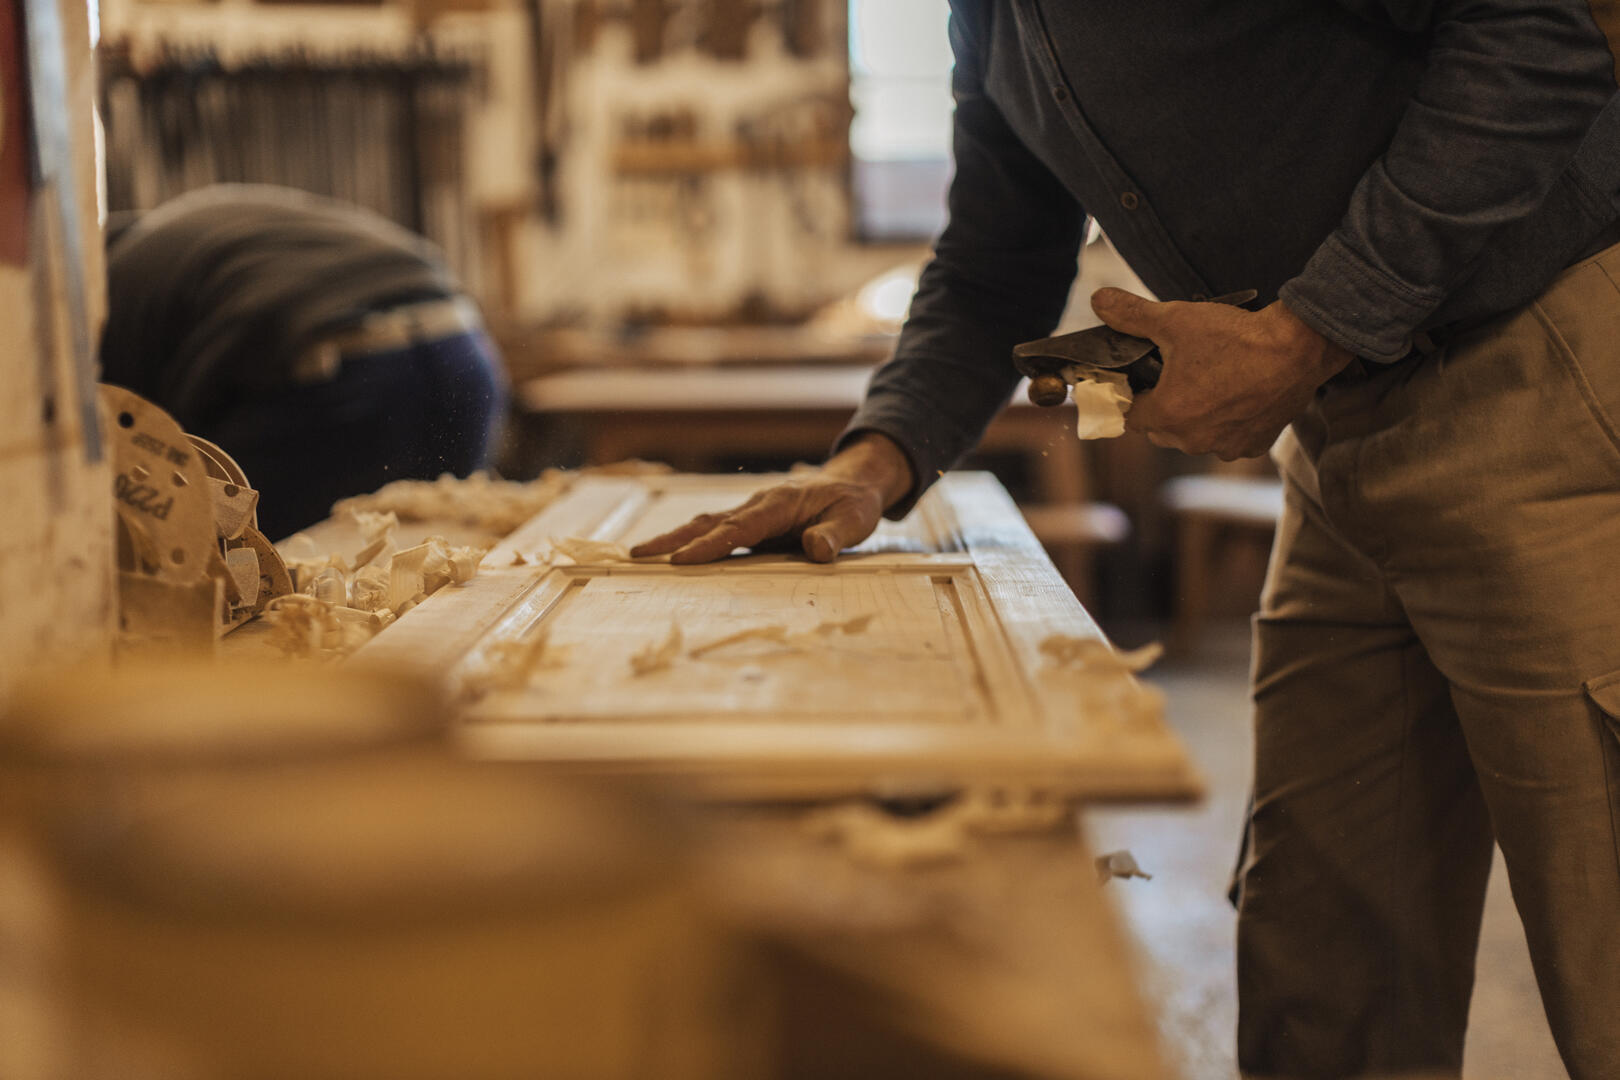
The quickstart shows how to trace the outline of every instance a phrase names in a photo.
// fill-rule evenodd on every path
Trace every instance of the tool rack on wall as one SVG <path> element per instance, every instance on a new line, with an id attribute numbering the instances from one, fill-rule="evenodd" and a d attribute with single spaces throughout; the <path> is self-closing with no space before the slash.
<path id="1" fill-rule="evenodd" d="M 209 48 L 165 49 L 160 56 L 137 63 L 125 52 L 110 49 L 102 54 L 103 115 L 107 133 L 108 202 L 111 210 L 147 209 L 188 190 L 216 182 L 276 183 L 366 206 L 438 243 L 464 276 L 477 272 L 477 237 L 464 176 L 464 130 L 480 91 L 479 67 L 472 57 L 447 54 L 423 42 L 404 51 L 317 55 L 299 49 L 229 60 Z"/>

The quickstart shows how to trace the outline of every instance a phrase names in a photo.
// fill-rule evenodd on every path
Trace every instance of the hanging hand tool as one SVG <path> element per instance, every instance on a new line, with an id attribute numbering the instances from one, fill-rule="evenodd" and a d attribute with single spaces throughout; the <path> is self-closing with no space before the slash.
<path id="1" fill-rule="evenodd" d="M 93 464 L 102 458 L 102 437 L 97 414 L 96 369 L 88 285 L 83 264 L 85 233 L 81 219 L 71 120 L 73 114 L 66 68 L 66 41 L 56 0 L 23 0 L 23 12 L 28 62 L 30 113 L 34 147 L 32 184 L 37 198 L 47 200 L 55 216 L 55 242 L 63 264 L 62 293 L 66 304 L 74 382 L 85 458 Z M 38 332 L 44 338 L 45 328 L 55 317 L 48 289 L 38 296 Z M 44 245 L 34 257 L 42 262 L 50 256 Z M 42 212 L 37 204 L 29 211 L 36 215 Z M 45 238 L 36 232 L 36 242 Z"/>
<path id="2" fill-rule="evenodd" d="M 1103 325 L 1083 330 L 1019 344 L 1013 349 L 1013 363 L 1019 372 L 1030 378 L 1029 397 L 1034 404 L 1047 407 L 1061 405 L 1067 399 L 1069 388 L 1081 379 L 1099 372 L 1124 372 L 1134 394 L 1156 386 L 1162 371 L 1163 362 L 1157 345 L 1150 340 L 1126 334 Z M 1240 306 L 1254 300 L 1258 293 L 1251 289 L 1223 295 L 1207 302 Z"/>

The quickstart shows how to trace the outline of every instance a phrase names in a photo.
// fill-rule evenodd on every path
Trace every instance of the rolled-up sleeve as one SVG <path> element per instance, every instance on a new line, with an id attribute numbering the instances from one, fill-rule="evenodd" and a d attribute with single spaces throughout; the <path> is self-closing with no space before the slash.
<path id="1" fill-rule="evenodd" d="M 1356 185 L 1343 221 L 1312 256 L 1300 274 L 1283 285 L 1279 295 L 1303 319 L 1334 342 L 1371 361 L 1393 361 L 1409 353 L 1414 333 L 1469 273 L 1497 232 L 1532 216 L 1573 159 L 1593 121 L 1616 90 L 1612 58 L 1585 0 L 1383 0 L 1345 0 L 1347 7 L 1383 17 L 1427 44 L 1427 68 L 1388 148 Z"/>
<path id="2" fill-rule="evenodd" d="M 1086 214 L 1074 198 L 1016 136 L 984 91 L 980 59 L 983 25 L 962 5 L 954 5 L 949 32 L 956 62 L 953 78 L 955 170 L 948 198 L 949 219 L 922 274 L 892 359 L 875 373 L 863 403 L 837 442 L 839 448 L 861 432 L 877 431 L 894 440 L 908 456 L 917 480 L 913 490 L 887 512 L 890 518 L 904 517 L 923 492 L 977 442 L 1018 381 L 1010 353 L 1016 343 L 1048 335 L 1061 317 L 1076 271 Z"/>

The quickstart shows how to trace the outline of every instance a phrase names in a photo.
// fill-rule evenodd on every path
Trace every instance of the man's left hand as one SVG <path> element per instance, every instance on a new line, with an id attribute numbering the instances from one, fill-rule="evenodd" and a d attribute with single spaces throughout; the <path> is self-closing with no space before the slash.
<path id="1" fill-rule="evenodd" d="M 1280 300 L 1257 312 L 1217 303 L 1153 302 L 1119 289 L 1105 288 L 1092 295 L 1093 311 L 1111 328 L 1156 342 L 1163 358 L 1163 370 L 1156 388 L 1137 395 L 1126 416 L 1126 428 L 1143 432 L 1153 443 L 1192 454 L 1214 453 L 1225 461 L 1265 454 L 1285 427 L 1308 406 L 1317 388 L 1349 363 L 1353 355 L 1304 323 Z"/>

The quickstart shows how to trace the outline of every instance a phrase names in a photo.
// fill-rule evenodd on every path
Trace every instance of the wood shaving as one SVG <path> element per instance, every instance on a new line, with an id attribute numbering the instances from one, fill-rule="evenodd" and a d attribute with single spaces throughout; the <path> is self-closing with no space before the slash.
<path id="1" fill-rule="evenodd" d="M 345 575 L 335 567 L 328 566 L 310 580 L 307 587 L 298 590 L 334 606 L 346 606 L 348 601 L 348 585 Z"/>
<path id="2" fill-rule="evenodd" d="M 517 482 L 494 479 L 486 473 L 476 473 L 462 480 L 447 473 L 432 481 L 402 480 L 391 482 L 374 493 L 344 499 L 333 506 L 333 514 L 350 513 L 395 514 L 400 521 L 447 521 L 485 530 L 496 537 L 504 536 L 540 512 L 571 488 L 577 475 L 550 469 L 535 481 Z"/>
<path id="3" fill-rule="evenodd" d="M 283 604 L 275 615 L 265 614 L 272 626 L 271 641 L 279 647 L 296 655 L 340 655 L 363 644 L 371 635 L 443 587 L 473 580 L 486 549 L 452 546 L 442 537 L 430 537 L 419 546 L 395 552 L 392 534 L 397 525 L 392 514 L 368 514 L 360 525 L 376 534 L 351 573 L 339 558 L 300 561 L 295 582 L 300 598 L 327 605 L 325 609 Z M 314 541 L 294 549 L 307 556 Z M 364 628 L 365 634 L 351 632 L 354 627 Z"/>
<path id="4" fill-rule="evenodd" d="M 429 549 L 422 567 L 424 583 L 423 591 L 430 595 L 439 589 L 452 584 L 463 584 L 472 579 L 487 549 L 466 546 L 460 547 L 451 546 L 445 538 L 436 536 L 427 538 L 423 545 Z"/>
<path id="5" fill-rule="evenodd" d="M 893 870 L 960 861 L 974 843 L 959 819 L 944 810 L 914 818 L 897 817 L 869 803 L 851 802 L 812 811 L 803 818 L 803 827 L 811 836 L 838 845 L 857 863 Z"/>
<path id="6" fill-rule="evenodd" d="M 350 572 L 349 563 L 339 555 L 326 553 L 313 538 L 304 533 L 296 533 L 275 546 L 288 570 L 294 591 L 301 592 L 325 569 L 334 568 L 346 575 Z"/>
<path id="7" fill-rule="evenodd" d="M 395 512 L 376 512 L 351 508 L 347 512 L 366 541 L 370 543 L 393 533 L 398 528 L 399 520 Z"/>
<path id="8" fill-rule="evenodd" d="M 650 644 L 632 655 L 629 661 L 633 675 L 640 676 L 670 668 L 680 655 L 684 640 L 684 636 L 678 621 L 672 619 L 668 633 L 661 643 L 654 645 Z"/>
<path id="9" fill-rule="evenodd" d="M 1063 376 L 1071 385 L 1070 399 L 1074 408 L 1075 435 L 1082 440 L 1119 437 L 1125 430 L 1125 415 L 1134 398 L 1126 375 L 1121 372 L 1096 370 L 1085 365 L 1071 365 Z"/>
<path id="10" fill-rule="evenodd" d="M 782 644 L 788 644 L 788 633 L 785 626 L 777 625 L 770 625 L 745 629 L 693 648 L 689 651 L 688 656 L 695 659 L 722 648 L 747 641 L 762 640 Z"/>
<path id="11" fill-rule="evenodd" d="M 354 564 L 356 569 L 370 565 L 387 565 L 398 548 L 391 534 L 384 534 L 371 541 L 356 554 Z"/>
<path id="12" fill-rule="evenodd" d="M 1084 670 L 1121 671 L 1136 673 L 1146 670 L 1163 655 L 1163 646 L 1156 642 L 1123 653 L 1102 639 L 1054 634 L 1042 640 L 1039 649 L 1055 666 L 1079 668 Z"/>
<path id="13" fill-rule="evenodd" d="M 871 613 L 845 620 L 825 620 L 811 630 L 798 633 L 789 633 L 785 625 L 774 624 L 741 630 L 691 649 L 687 655 L 695 659 L 729 646 L 749 641 L 768 641 L 796 651 L 810 651 L 825 648 L 827 639 L 840 635 L 853 635 L 866 632 L 874 617 Z"/>
<path id="14" fill-rule="evenodd" d="M 838 634 L 853 635 L 864 633 L 869 627 L 875 616 L 869 613 L 843 621 L 825 620 L 810 633 L 815 636 L 830 637 Z"/>
<path id="15" fill-rule="evenodd" d="M 434 521 L 451 522 L 483 530 L 493 538 L 504 537 L 568 492 L 579 478 L 594 476 L 632 477 L 665 475 L 674 472 L 667 464 L 632 460 L 571 471 L 548 469 L 532 481 L 505 481 L 480 471 L 461 480 L 447 473 L 432 481 L 399 479 L 373 493 L 343 499 L 333 506 L 333 515 L 345 513 L 394 514 L 399 521 Z"/>
<path id="16" fill-rule="evenodd" d="M 450 547 L 447 557 L 452 584 L 465 584 L 471 581 L 475 575 L 487 550 L 470 546 Z"/>
<path id="17" fill-rule="evenodd" d="M 398 526 L 398 517 L 392 512 L 381 513 L 351 508 L 347 512 L 366 542 L 355 556 L 353 565 L 356 569 L 370 565 L 386 565 L 398 548 L 394 535 Z"/>
<path id="18" fill-rule="evenodd" d="M 383 567 L 367 566 L 357 570 L 349 580 L 350 605 L 359 610 L 371 612 L 388 609 L 389 591 L 389 574 Z"/>
<path id="19" fill-rule="evenodd" d="M 526 687 L 536 672 L 544 669 L 561 667 L 567 662 L 568 648 L 550 646 L 550 629 L 549 625 L 527 640 L 494 642 L 486 648 L 484 667 L 464 684 L 466 691 L 475 697 L 496 691 L 516 691 Z"/>
<path id="20" fill-rule="evenodd" d="M 333 606 L 332 613 L 340 622 L 362 626 L 372 633 L 380 631 L 395 621 L 394 613 L 386 609 L 370 612 L 346 606 Z"/>
<path id="21" fill-rule="evenodd" d="M 400 615 L 402 604 L 417 602 L 447 585 L 464 583 L 472 579 L 484 554 L 485 549 L 470 547 L 451 547 L 443 537 L 430 537 L 420 545 L 395 553 L 388 565 L 388 606 Z"/>
<path id="22" fill-rule="evenodd" d="M 514 567 L 530 566 L 540 570 L 548 569 L 554 565 L 558 552 L 547 542 L 541 542 L 539 546 L 527 553 L 522 551 L 514 550 L 509 566 Z"/>
<path id="23" fill-rule="evenodd" d="M 549 542 L 554 553 L 558 552 L 570 558 L 578 565 L 627 562 L 633 560 L 626 546 L 617 543 L 576 537 L 551 537 Z"/>
<path id="24" fill-rule="evenodd" d="M 1093 861 L 1098 874 L 1099 885 L 1115 878 L 1140 878 L 1151 881 L 1152 875 L 1142 871 L 1131 852 L 1127 850 L 1119 850 L 1098 857 Z"/>
<path id="25" fill-rule="evenodd" d="M 803 819 L 804 828 L 815 838 L 839 844 L 854 861 L 887 869 L 900 869 L 961 860 L 975 848 L 977 836 L 989 833 L 1028 833 L 1049 831 L 1066 823 L 1072 814 L 1067 802 L 1035 788 L 979 788 L 969 788 L 957 799 L 922 816 L 900 817 L 866 801 L 844 803 L 812 812 Z"/>
<path id="26" fill-rule="evenodd" d="M 333 659 L 346 655 L 367 641 L 393 618 L 383 619 L 373 614 L 340 607 L 312 596 L 293 594 L 271 600 L 262 617 L 271 628 L 266 641 L 290 656 L 313 659 Z"/>
<path id="27" fill-rule="evenodd" d="M 433 545 L 424 544 L 397 552 L 389 564 L 389 606 L 398 616 L 403 614 L 401 606 L 413 602 L 418 595 L 426 595 L 425 565 Z"/>

